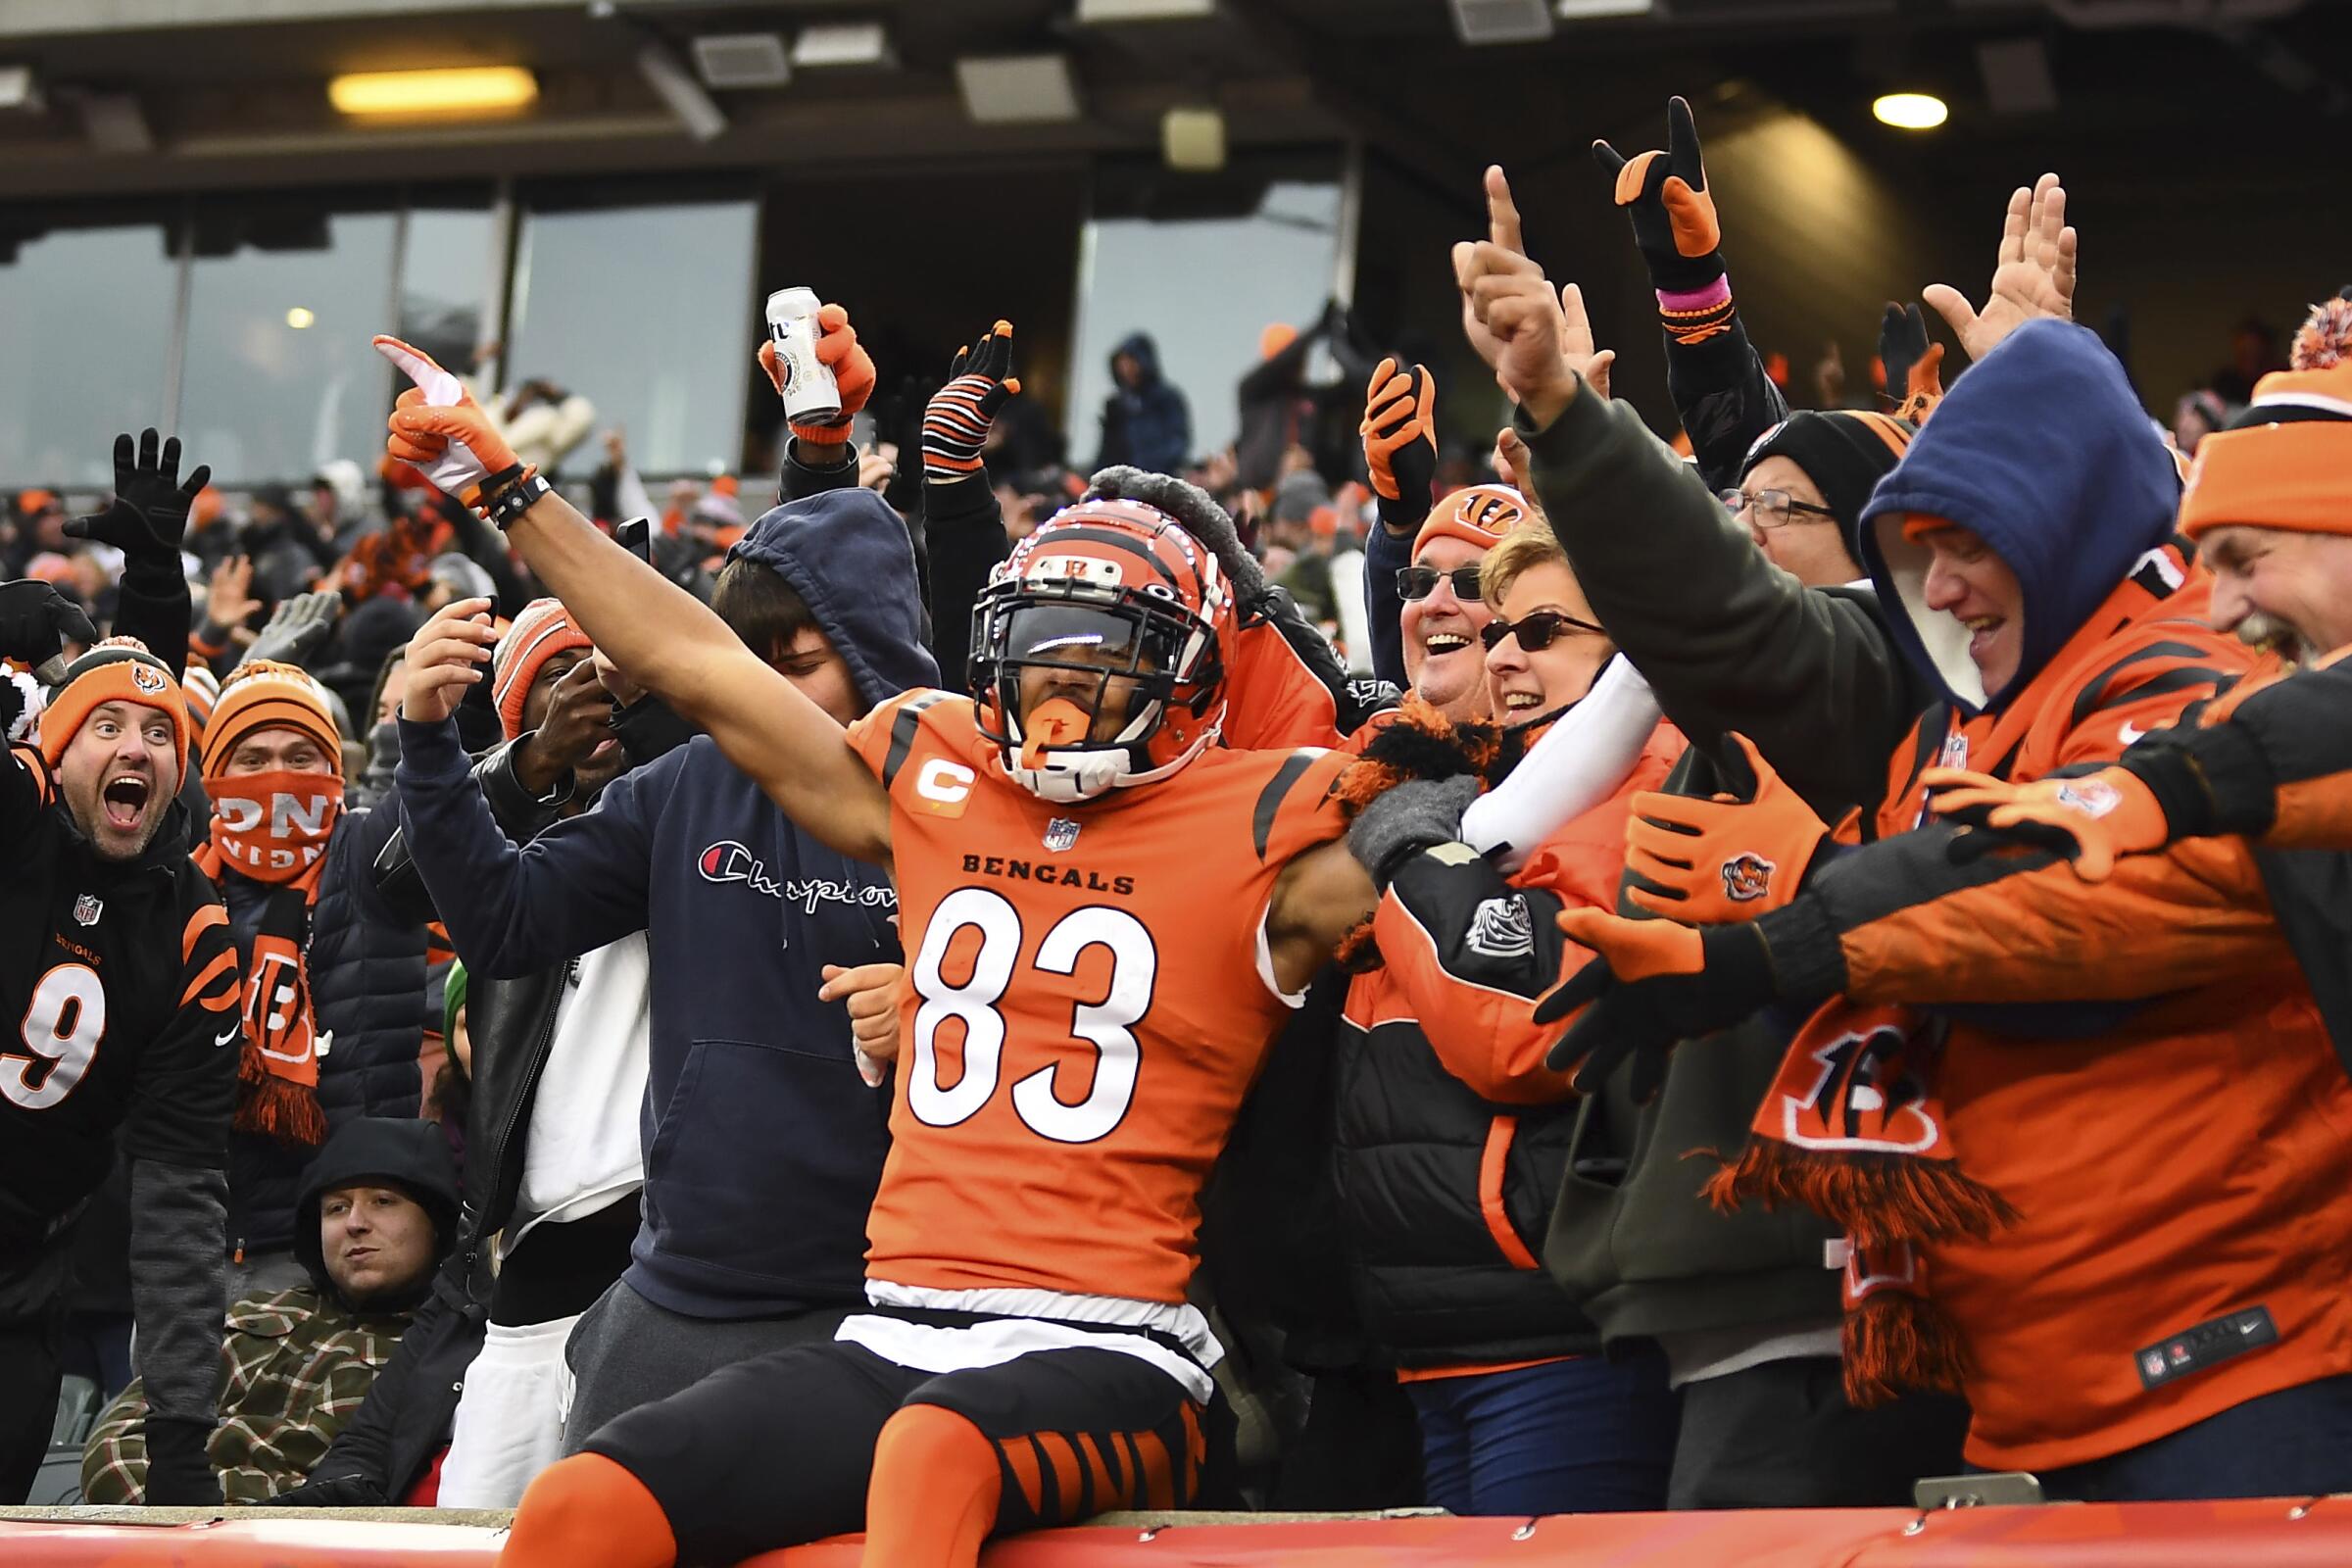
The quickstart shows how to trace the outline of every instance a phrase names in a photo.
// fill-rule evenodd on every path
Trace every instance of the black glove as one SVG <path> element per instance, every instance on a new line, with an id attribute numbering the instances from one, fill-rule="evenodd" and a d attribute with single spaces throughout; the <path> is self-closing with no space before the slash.
<path id="1" fill-rule="evenodd" d="M 1593 959 L 1538 1003 L 1533 1015 L 1538 1024 L 1554 1022 L 1583 1006 L 1584 1013 L 1547 1054 L 1546 1065 L 1557 1072 L 1577 1068 L 1573 1084 L 1580 1093 L 1592 1093 L 1628 1057 L 1638 1058 L 1633 1091 L 1638 1102 L 1652 1098 L 1663 1079 L 1666 1060 L 1677 1041 L 1728 1027 L 1777 999 L 1769 946 L 1753 922 L 1690 927 L 1659 919 L 1630 920 L 1595 909 L 1578 909 L 1560 916 L 1561 927 L 1571 940 L 1594 948 Z"/>
<path id="2" fill-rule="evenodd" d="M 342 594 L 332 590 L 300 594 L 280 604 L 244 657 L 246 662 L 270 661 L 303 666 L 333 631 L 342 607 Z"/>
<path id="3" fill-rule="evenodd" d="M 30 578 L 0 584 L 0 656 L 36 669 L 61 656 L 66 641 L 87 645 L 97 640 L 97 633 L 87 614 L 49 583 Z"/>
<path id="4" fill-rule="evenodd" d="M 1465 774 L 1440 780 L 1412 779 L 1389 789 L 1368 804 L 1349 826 L 1347 837 L 1348 848 L 1372 878 L 1376 888 L 1385 893 L 1398 868 L 1409 857 L 1438 844 L 1458 840 L 1463 814 L 1486 788 L 1478 775 Z"/>
<path id="5" fill-rule="evenodd" d="M 1643 151 L 1628 161 L 1604 140 L 1592 143 L 1593 158 L 1613 180 L 1615 204 L 1627 210 L 1654 289 L 1664 293 L 1690 294 L 1710 287 L 1727 271 L 1720 254 L 1720 222 L 1706 181 L 1698 137 L 1688 102 L 1677 95 L 1668 104 L 1669 134 L 1667 151 Z"/>
<path id="6" fill-rule="evenodd" d="M 212 1423 L 160 1418 L 151 1415 L 144 1421 L 148 1465 L 143 1500 L 149 1506 L 220 1507 L 224 1502 L 220 1485 L 206 1453 Z"/>
<path id="7" fill-rule="evenodd" d="M 925 483 L 946 484 L 968 478 L 983 470 L 982 453 L 995 416 L 1006 400 L 1020 391 L 1020 381 L 1012 374 L 1011 323 L 1000 319 L 970 347 L 959 349 L 951 365 L 948 381 L 925 407 L 920 436 Z"/>
<path id="8" fill-rule="evenodd" d="M 178 556 L 193 501 L 211 480 L 210 466 L 199 466 L 182 481 L 177 474 L 182 450 L 176 436 L 160 442 L 157 430 L 148 427 L 138 439 L 135 456 L 131 435 L 120 434 L 115 443 L 115 498 L 106 512 L 67 521 L 63 530 L 69 537 L 92 539 L 122 551 L 126 564 L 169 561 L 175 574 L 178 570 Z"/>
<path id="9" fill-rule="evenodd" d="M 1394 533 L 1408 535 L 1418 530 L 1430 512 L 1439 457 L 1434 424 L 1434 379 L 1423 365 L 1402 366 L 1394 358 L 1384 358 L 1374 370 L 1366 391 L 1366 410 L 1359 431 L 1381 522 Z"/>
<path id="10" fill-rule="evenodd" d="M 1879 338 L 1879 355 L 1886 373 L 1886 396 L 1896 404 L 1897 415 L 1915 420 L 1922 419 L 1942 394 L 1939 367 L 1945 350 L 1931 341 L 1922 306 L 1887 304 Z"/>
<path id="11" fill-rule="evenodd" d="M 381 1507 L 390 1505 L 390 1500 L 372 1478 L 361 1475 L 346 1475 L 331 1478 L 314 1479 L 265 1499 L 265 1506 L 311 1507 Z"/>

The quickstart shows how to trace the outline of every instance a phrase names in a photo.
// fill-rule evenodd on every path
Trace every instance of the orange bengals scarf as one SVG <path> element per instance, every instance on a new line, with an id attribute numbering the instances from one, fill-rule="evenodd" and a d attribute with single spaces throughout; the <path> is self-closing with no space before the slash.
<path id="1" fill-rule="evenodd" d="M 317 1030 L 306 962 L 311 918 L 325 861 L 324 849 L 340 811 L 343 781 L 329 774 L 272 773 L 212 781 L 216 811 L 212 834 L 191 858 L 216 883 L 230 869 L 271 886 L 249 947 L 240 954 L 245 979 L 239 1098 L 233 1127 L 305 1147 L 321 1144 L 328 1130 L 318 1101 Z M 278 810 L 281 795 L 296 809 Z"/>
<path id="2" fill-rule="evenodd" d="M 1984 1239 L 2018 1216 L 1999 1195 L 1960 1170 L 1934 1084 L 1947 1027 L 1907 1007 L 1856 1004 L 1838 998 L 1825 1004 L 1800 1028 L 1757 1111 L 1742 1154 L 1712 1177 L 1706 1193 L 1720 1210 L 1754 1197 L 1768 1208 L 1800 1203 L 1843 1228 L 1843 1358 L 1847 1397 L 1857 1408 L 1885 1403 L 1905 1387 L 1957 1391 L 1966 1366 L 1964 1348 L 1951 1321 L 1930 1298 L 1924 1244 L 1958 1235 Z"/>

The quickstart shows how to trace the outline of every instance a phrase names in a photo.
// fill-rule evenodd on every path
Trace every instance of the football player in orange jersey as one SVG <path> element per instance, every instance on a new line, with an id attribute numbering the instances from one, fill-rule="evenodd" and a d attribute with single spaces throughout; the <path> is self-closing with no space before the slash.
<path id="1" fill-rule="evenodd" d="M 377 342 L 417 383 L 393 414 L 390 451 L 489 514 L 616 664 L 695 720 L 804 828 L 842 851 L 895 868 L 911 986 L 892 1115 L 894 1144 L 869 1222 L 868 1313 L 849 1318 L 835 1342 L 755 1359 L 612 1422 L 530 1487 L 504 1558 L 523 1565 L 726 1560 L 864 1526 L 870 1562 L 971 1563 L 989 1533 L 1071 1520 L 1113 1506 L 1179 1506 L 1198 1494 L 1216 1343 L 1185 1293 L 1195 1260 L 1199 1191 L 1276 1027 L 1315 971 L 1375 904 L 1327 796 L 1345 755 L 1216 748 L 1235 626 L 1231 592 L 1218 561 L 1156 509 L 1130 500 L 1082 502 L 1021 543 L 975 609 L 972 699 L 940 691 L 904 694 L 844 731 L 688 597 L 605 537 L 517 461 L 455 379 L 404 343 Z"/>

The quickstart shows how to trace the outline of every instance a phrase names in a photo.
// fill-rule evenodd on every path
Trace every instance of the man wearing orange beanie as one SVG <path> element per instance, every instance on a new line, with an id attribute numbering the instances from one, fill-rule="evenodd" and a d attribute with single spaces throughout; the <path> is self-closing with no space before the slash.
<path id="1" fill-rule="evenodd" d="M 0 1060 L 0 1503 L 23 1500 L 43 1457 L 56 1406 L 66 1282 L 79 1215 L 122 1151 L 131 1161 L 131 1271 L 139 1369 L 151 1396 L 144 1435 L 154 1465 L 148 1502 L 217 1505 L 221 1494 L 205 1455 L 218 1398 L 220 1327 L 227 1300 L 222 1253 L 224 1150 L 234 1091 L 235 1055 L 217 1047 L 236 1037 L 239 978 L 217 893 L 188 859 L 189 818 L 176 800 L 190 734 L 182 694 L 168 665 L 138 641 L 102 641 L 73 662 L 39 721 L 39 746 L 12 746 L 0 760 L 0 1010 L 23 1026 Z M 96 636 L 86 617 L 45 583 L 0 583 L 0 657 L 36 668 Z M 24 695 L 15 683 L 0 683 L 0 732 L 11 729 Z"/>
<path id="2" fill-rule="evenodd" d="M 394 908 L 377 889 L 373 866 L 398 825 L 397 813 L 345 808 L 341 739 L 322 686 L 295 664 L 248 660 L 224 681 L 207 726 L 200 776 L 214 807 L 209 836 L 194 852 L 195 864 L 219 884 L 247 980 L 237 1103 L 229 1162 L 231 1205 L 228 1239 L 240 1296 L 299 1281 L 301 1268 L 292 1251 L 301 1173 L 331 1128 L 357 1116 L 416 1116 L 421 1105 L 420 1053 L 427 1012 L 423 923 Z"/>

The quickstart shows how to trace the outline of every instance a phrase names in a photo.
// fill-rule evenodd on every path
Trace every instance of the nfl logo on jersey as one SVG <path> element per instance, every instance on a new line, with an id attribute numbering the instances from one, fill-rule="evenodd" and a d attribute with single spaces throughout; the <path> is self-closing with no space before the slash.
<path id="1" fill-rule="evenodd" d="M 1065 852 L 1073 848 L 1079 837 L 1081 825 L 1075 818 L 1055 817 L 1050 820 L 1043 839 L 1044 848 L 1054 852 Z"/>
<path id="2" fill-rule="evenodd" d="M 100 917 L 103 906 L 101 899 L 97 896 L 85 893 L 77 897 L 73 911 L 74 918 L 80 926 L 93 926 Z"/>

